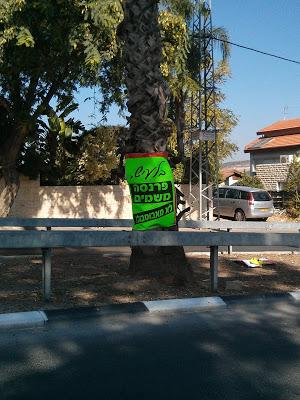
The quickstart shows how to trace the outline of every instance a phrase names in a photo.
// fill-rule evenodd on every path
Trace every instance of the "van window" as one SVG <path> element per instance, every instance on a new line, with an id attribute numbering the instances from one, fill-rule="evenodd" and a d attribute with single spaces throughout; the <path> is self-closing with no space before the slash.
<path id="1" fill-rule="evenodd" d="M 228 198 L 239 199 L 240 192 L 238 190 L 234 189 L 228 189 L 226 194 L 226 198 Z"/>
<path id="2" fill-rule="evenodd" d="M 252 195 L 254 199 L 254 201 L 270 201 L 271 199 L 271 197 L 268 192 L 260 191 L 262 192 L 252 192 Z"/>
<path id="3" fill-rule="evenodd" d="M 227 189 L 225 188 L 219 188 L 219 198 L 225 198 L 225 194 Z"/>
<path id="4" fill-rule="evenodd" d="M 240 191 L 241 195 L 241 199 L 246 200 L 248 199 L 248 193 L 245 191 Z"/>

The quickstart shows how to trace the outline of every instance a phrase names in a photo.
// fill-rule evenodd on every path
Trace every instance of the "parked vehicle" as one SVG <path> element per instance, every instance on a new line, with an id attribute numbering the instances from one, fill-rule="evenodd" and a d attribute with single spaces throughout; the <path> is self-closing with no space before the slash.
<path id="1" fill-rule="evenodd" d="M 214 214 L 217 215 L 234 218 L 237 221 L 244 221 L 247 219 L 253 219 L 266 221 L 268 217 L 272 216 L 274 212 L 274 208 L 273 201 L 269 193 L 264 190 L 255 188 L 240 186 L 222 186 L 218 188 L 219 193 L 219 197 L 216 191 L 214 194 Z"/>

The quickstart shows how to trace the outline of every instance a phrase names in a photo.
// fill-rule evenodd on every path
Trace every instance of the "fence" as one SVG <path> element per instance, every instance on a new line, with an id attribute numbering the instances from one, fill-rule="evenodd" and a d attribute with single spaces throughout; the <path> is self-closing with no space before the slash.
<path id="1" fill-rule="evenodd" d="M 291 197 L 291 195 L 289 192 L 283 191 L 276 192 L 272 191 L 269 192 L 272 198 L 274 203 L 274 207 L 277 209 L 285 209 L 288 202 Z"/>
<path id="2" fill-rule="evenodd" d="M 45 300 L 49 300 L 51 295 L 51 249 L 55 248 L 70 247 L 120 247 L 143 246 L 208 246 L 210 250 L 210 264 L 211 286 L 212 292 L 218 289 L 218 246 L 288 246 L 298 248 L 300 244 L 300 224 L 254 222 L 212 221 L 184 221 L 180 223 L 180 227 L 193 229 L 195 230 L 182 232 L 166 231 L 96 230 L 51 230 L 55 227 L 65 228 L 86 227 L 90 228 L 96 227 L 117 228 L 131 227 L 131 220 L 83 219 L 50 219 L 38 218 L 34 219 L 0 218 L 0 227 L 26 227 L 43 228 L 47 230 L 0 230 L 0 249 L 41 248 L 43 257 L 42 279 L 43 285 L 43 292 Z M 232 229 L 243 229 L 243 235 L 239 232 L 232 232 Z M 245 232 L 246 229 L 256 229 L 260 232 Z M 201 229 L 209 229 L 214 231 L 201 231 Z M 276 229 L 276 233 L 267 232 Z"/>

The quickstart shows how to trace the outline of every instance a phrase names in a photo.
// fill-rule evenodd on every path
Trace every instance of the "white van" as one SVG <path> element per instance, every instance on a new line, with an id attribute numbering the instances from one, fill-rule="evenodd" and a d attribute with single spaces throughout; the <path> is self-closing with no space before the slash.
<path id="1" fill-rule="evenodd" d="M 274 208 L 273 201 L 270 195 L 266 190 L 242 186 L 221 186 L 214 194 L 214 214 L 217 215 L 234 218 L 237 221 L 244 221 L 247 219 L 253 219 L 266 221 L 268 217 L 272 216 L 274 212 Z"/>

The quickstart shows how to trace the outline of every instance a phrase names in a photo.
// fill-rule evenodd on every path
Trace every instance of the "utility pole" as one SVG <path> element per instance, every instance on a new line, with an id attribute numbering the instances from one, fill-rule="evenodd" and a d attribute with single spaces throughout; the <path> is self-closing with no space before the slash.
<path id="1" fill-rule="evenodd" d="M 218 188 L 219 167 L 218 158 L 217 139 L 215 85 L 214 62 L 212 20 L 211 7 L 211 1 L 207 0 L 195 0 L 192 21 L 192 46 L 198 57 L 199 63 L 197 81 L 198 79 L 199 89 L 197 93 L 193 92 L 190 101 L 190 113 L 191 113 L 189 130 L 190 134 L 189 141 L 190 165 L 189 182 L 189 201 L 191 209 L 190 214 L 190 218 L 194 219 L 205 220 L 213 219 L 213 197 L 214 189 Z M 218 193 L 215 198 L 217 209 L 218 207 Z"/>

